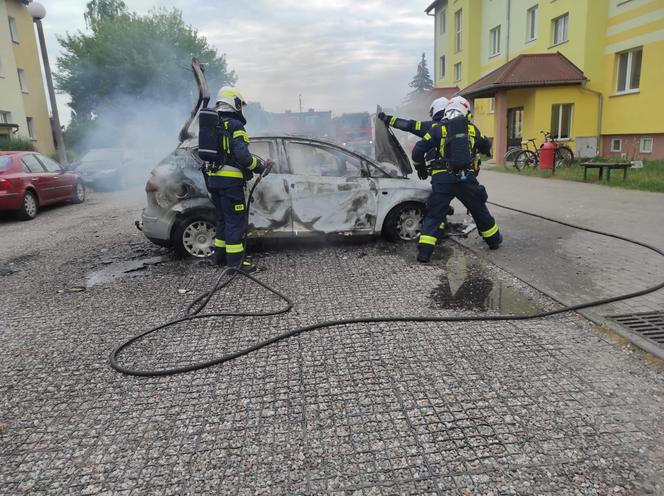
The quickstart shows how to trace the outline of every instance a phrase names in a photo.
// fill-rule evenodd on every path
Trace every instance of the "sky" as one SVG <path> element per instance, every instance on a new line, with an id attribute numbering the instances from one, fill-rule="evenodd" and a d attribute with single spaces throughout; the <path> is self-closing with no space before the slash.
<path id="1" fill-rule="evenodd" d="M 270 0 L 193 2 L 189 0 L 124 0 L 130 10 L 144 15 L 153 7 L 177 8 L 182 11 L 184 21 L 194 27 L 221 53 L 226 53 L 228 65 L 239 76 L 236 85 L 248 101 L 259 101 L 268 112 L 299 111 L 299 94 L 302 98 L 302 109 L 331 110 L 337 114 L 355 111 L 375 111 L 376 104 L 392 108 L 401 102 L 410 89 L 408 85 L 415 73 L 422 53 L 426 53 L 429 69 L 433 73 L 433 48 L 434 20 L 423 12 L 430 0 Z M 87 0 L 40 0 L 48 12 L 43 22 L 51 67 L 56 71 L 56 60 L 61 51 L 55 35 L 85 30 L 83 14 Z M 68 122 L 70 113 L 66 95 L 58 95 L 58 106 L 63 123 Z"/>

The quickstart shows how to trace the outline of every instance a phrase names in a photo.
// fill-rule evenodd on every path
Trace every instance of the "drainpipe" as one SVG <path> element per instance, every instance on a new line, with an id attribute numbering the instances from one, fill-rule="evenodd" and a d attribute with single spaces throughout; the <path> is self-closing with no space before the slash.
<path id="1" fill-rule="evenodd" d="M 510 45 L 509 47 L 510 38 L 510 34 L 511 12 L 511 0 L 507 0 L 507 14 L 506 37 L 506 61 L 509 61 L 509 53 Z"/>
<path id="2" fill-rule="evenodd" d="M 595 94 L 598 98 L 598 111 L 597 134 L 597 156 L 600 156 L 601 144 L 602 127 L 603 105 L 603 95 L 601 92 L 587 88 L 585 84 L 581 86 L 581 90 Z"/>
<path id="3" fill-rule="evenodd" d="M 440 74 L 440 72 L 436 70 L 437 68 L 436 64 L 439 63 L 438 60 L 437 45 L 437 41 L 436 37 L 438 36 L 438 32 L 436 28 L 436 19 L 435 8 L 433 9 L 434 13 L 432 15 L 430 10 L 426 12 L 427 16 L 434 17 L 434 59 L 433 63 L 434 75 L 434 86 L 436 86 L 436 82 L 438 78 L 438 74 Z"/>

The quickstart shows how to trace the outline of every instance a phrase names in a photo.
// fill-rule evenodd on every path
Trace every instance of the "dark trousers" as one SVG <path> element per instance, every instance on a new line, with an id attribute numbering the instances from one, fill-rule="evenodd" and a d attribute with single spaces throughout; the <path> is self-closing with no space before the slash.
<path id="1" fill-rule="evenodd" d="M 215 240 L 215 256 L 226 255 L 226 263 L 230 266 L 239 266 L 244 256 L 244 248 L 243 244 L 247 223 L 247 214 L 244 191 L 244 181 L 229 180 L 222 183 L 208 183 L 208 188 L 213 203 L 217 212 L 217 224 Z"/>
<path id="2" fill-rule="evenodd" d="M 446 175 L 442 181 L 434 176 L 432 183 L 432 192 L 427 203 L 427 208 L 418 245 L 420 253 L 430 256 L 433 251 L 439 236 L 439 227 L 444 220 L 451 201 L 456 197 L 470 212 L 481 235 L 490 246 L 495 243 L 499 235 L 499 230 L 486 205 L 488 197 L 485 188 L 476 179 L 473 175 L 467 176 L 466 180 L 462 181 L 454 175 L 446 173 L 441 173 Z"/>

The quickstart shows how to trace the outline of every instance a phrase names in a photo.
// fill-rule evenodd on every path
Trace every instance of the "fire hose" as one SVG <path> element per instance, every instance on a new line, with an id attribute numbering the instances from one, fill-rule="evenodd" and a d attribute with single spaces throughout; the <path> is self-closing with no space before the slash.
<path id="1" fill-rule="evenodd" d="M 159 325 L 133 337 L 115 348 L 110 355 L 110 364 L 113 369 L 127 375 L 148 377 L 173 375 L 202 369 L 229 362 L 278 342 L 309 332 L 332 327 L 354 324 L 403 322 L 484 322 L 532 320 L 590 308 L 647 295 L 664 288 L 664 281 L 650 287 L 638 291 L 579 304 L 563 306 L 553 310 L 527 315 L 432 316 L 396 316 L 351 318 L 336 320 L 331 320 L 293 329 L 256 343 L 248 347 L 209 360 L 178 367 L 155 370 L 143 370 L 126 367 L 120 364 L 119 358 L 122 352 L 135 343 L 156 332 L 181 324 L 197 320 L 226 317 L 266 317 L 288 313 L 294 305 L 291 299 L 252 275 L 230 266 L 221 272 L 212 288 L 195 299 L 186 310 L 186 315 Z M 247 278 L 281 299 L 285 303 L 280 309 L 261 312 L 220 312 L 202 313 L 215 294 L 232 283 L 238 276 Z M 643 247 L 663 257 L 664 252 L 658 248 L 643 242 L 540 215 L 492 202 L 487 202 L 494 206 L 586 232 L 612 238 Z M 260 176 L 251 189 L 248 203 L 249 209 L 253 193 L 261 178 Z"/>

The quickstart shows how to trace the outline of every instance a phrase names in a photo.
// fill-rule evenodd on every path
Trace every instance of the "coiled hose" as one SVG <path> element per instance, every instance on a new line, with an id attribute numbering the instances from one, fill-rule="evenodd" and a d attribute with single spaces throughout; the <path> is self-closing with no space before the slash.
<path id="1" fill-rule="evenodd" d="M 429 317 L 417 316 L 369 317 L 332 320 L 294 329 L 257 343 L 249 347 L 209 360 L 180 367 L 157 370 L 141 370 L 124 367 L 119 363 L 118 358 L 121 352 L 136 342 L 155 332 L 185 322 L 201 319 L 224 317 L 264 317 L 288 313 L 293 307 L 292 300 L 253 276 L 235 268 L 226 268 L 221 273 L 212 289 L 198 297 L 188 308 L 184 317 L 167 322 L 142 333 L 117 346 L 110 355 L 110 365 L 117 371 L 127 375 L 148 377 L 173 375 L 198 370 L 225 363 L 275 343 L 303 333 L 336 326 L 365 323 L 408 322 L 467 322 L 514 321 L 538 319 L 564 313 L 600 306 L 649 294 L 664 288 L 664 281 L 645 289 L 625 294 L 574 305 L 564 306 L 558 309 L 529 315 L 494 315 Z M 227 312 L 201 313 L 214 295 L 233 281 L 236 276 L 246 277 L 283 300 L 286 304 L 278 310 L 262 312 Z M 664 257 L 664 252 L 658 248 L 643 242 L 577 225 L 492 202 L 487 202 L 491 205 L 583 231 L 623 241 L 643 247 Z M 250 199 L 257 184 L 252 188 Z"/>

